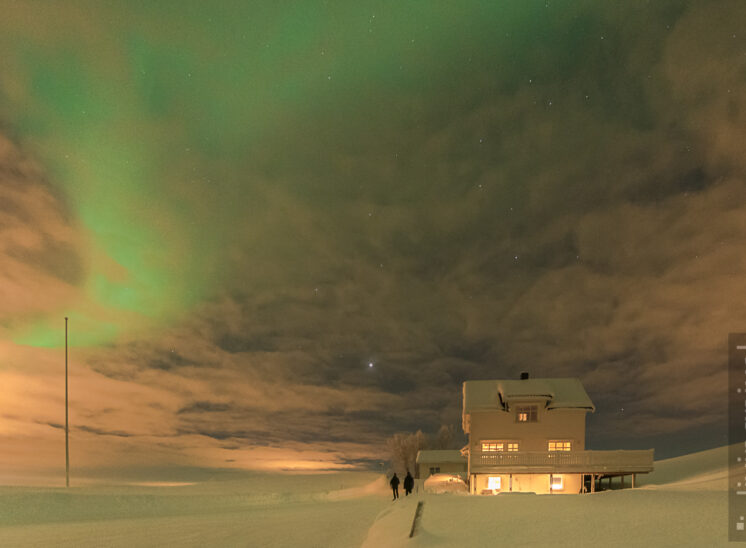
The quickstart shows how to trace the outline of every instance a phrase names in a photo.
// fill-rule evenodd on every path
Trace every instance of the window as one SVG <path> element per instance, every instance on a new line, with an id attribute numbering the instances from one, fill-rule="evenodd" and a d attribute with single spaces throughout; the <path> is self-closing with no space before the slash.
<path id="1" fill-rule="evenodd" d="M 489 478 L 488 476 L 488 489 L 491 490 L 500 490 L 501 488 L 501 478 L 500 476 L 494 477 L 490 476 Z"/>
<path id="2" fill-rule="evenodd" d="M 516 406 L 516 422 L 537 422 L 538 411 L 538 407 L 534 405 L 530 406 Z"/>
<path id="3" fill-rule="evenodd" d="M 429 471 L 430 475 L 440 473 L 440 467 L 430 467 Z"/>
<path id="4" fill-rule="evenodd" d="M 563 490 L 563 476 L 561 475 L 550 475 L 550 482 L 551 490 Z"/>
<path id="5" fill-rule="evenodd" d="M 548 451 L 571 451 L 571 441 L 548 441 Z"/>
<path id="6" fill-rule="evenodd" d="M 481 446 L 482 452 L 501 452 L 505 451 L 514 452 L 519 450 L 519 445 L 517 441 L 513 442 L 505 441 L 482 441 Z"/>

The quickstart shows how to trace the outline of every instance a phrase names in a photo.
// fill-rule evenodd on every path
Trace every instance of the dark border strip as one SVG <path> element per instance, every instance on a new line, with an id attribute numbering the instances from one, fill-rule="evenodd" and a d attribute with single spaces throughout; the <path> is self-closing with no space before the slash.
<path id="1" fill-rule="evenodd" d="M 416 531 L 416 527 L 421 517 L 423 505 L 424 505 L 424 501 L 419 501 L 416 509 L 411 528 L 409 535 L 409 539 L 413 537 Z"/>
<path id="2" fill-rule="evenodd" d="M 742 542 L 746 541 L 746 387 L 746 333 L 730 333 L 728 344 L 729 356 L 728 379 L 728 421 L 729 498 L 728 541 Z"/>

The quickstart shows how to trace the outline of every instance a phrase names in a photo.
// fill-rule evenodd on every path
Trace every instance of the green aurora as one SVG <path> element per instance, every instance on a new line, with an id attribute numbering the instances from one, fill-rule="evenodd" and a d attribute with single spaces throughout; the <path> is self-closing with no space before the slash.
<path id="1" fill-rule="evenodd" d="M 153 3 L 118 5 L 35 6 L 33 23 L 25 7 L 11 8 L 0 39 L 3 56 L 11 60 L 2 67 L 5 78 L 28 91 L 21 97 L 0 95 L 0 116 L 42 161 L 91 241 L 81 283 L 89 302 L 18 328 L 16 342 L 50 347 L 61 343 L 58 318 L 67 313 L 78 327 L 75 341 L 82 344 L 105 343 L 144 319 L 160 324 L 176 319 L 239 273 L 225 269 L 237 219 L 263 206 L 258 184 L 276 185 L 321 209 L 339 207 L 356 198 L 347 188 L 366 174 L 350 173 L 328 181 L 303 179 L 306 162 L 322 171 L 324 150 L 365 147 L 371 133 L 376 139 L 376 154 L 394 156 L 402 142 L 382 147 L 381 136 L 407 131 L 401 122 L 411 104 L 435 95 L 435 109 L 445 108 L 466 77 L 499 66 L 501 87 L 516 88 L 527 78 L 523 68 L 537 50 L 536 41 L 582 43 L 584 36 L 557 27 L 556 15 L 541 2 L 448 4 L 336 3 L 301 2 L 293 4 L 242 3 L 217 5 Z M 572 68 L 573 51 L 558 66 L 556 58 L 532 71 L 536 79 L 556 79 Z M 60 30 L 56 22 L 86 11 L 97 32 L 89 34 L 74 23 Z M 380 200 L 402 192 L 400 181 L 381 181 L 370 198 Z M 108 311 L 104 320 L 94 311 Z"/>

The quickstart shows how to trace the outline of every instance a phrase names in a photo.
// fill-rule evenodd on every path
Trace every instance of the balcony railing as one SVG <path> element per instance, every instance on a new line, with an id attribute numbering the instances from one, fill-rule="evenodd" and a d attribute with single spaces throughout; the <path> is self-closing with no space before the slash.
<path id="1" fill-rule="evenodd" d="M 541 473 L 564 472 L 593 473 L 641 473 L 653 471 L 654 451 L 649 450 L 588 451 L 523 452 L 504 452 L 472 451 L 470 457 L 470 468 L 472 472 L 532 472 Z"/>

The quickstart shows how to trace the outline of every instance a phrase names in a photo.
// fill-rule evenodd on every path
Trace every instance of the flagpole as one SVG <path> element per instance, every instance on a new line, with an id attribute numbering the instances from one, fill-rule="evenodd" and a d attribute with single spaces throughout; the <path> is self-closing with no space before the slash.
<path id="1" fill-rule="evenodd" d="M 65 442 L 66 464 L 66 487 L 69 487 L 69 433 L 68 410 L 68 317 L 65 317 Z"/>

